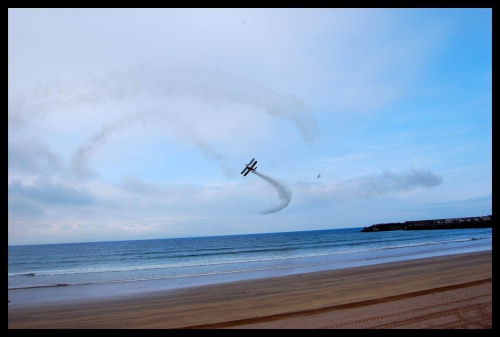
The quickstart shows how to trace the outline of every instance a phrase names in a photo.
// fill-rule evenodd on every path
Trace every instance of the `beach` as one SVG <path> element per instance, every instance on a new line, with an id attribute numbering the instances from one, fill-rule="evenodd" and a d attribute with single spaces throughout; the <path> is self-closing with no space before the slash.
<path id="1" fill-rule="evenodd" d="M 12 329 L 35 328 L 46 329 L 67 328 L 159 329 L 274 328 L 305 328 L 309 329 L 342 328 L 364 329 L 379 328 L 461 328 L 492 329 L 492 251 L 474 252 L 476 253 L 457 254 L 349 268 L 200 286 L 179 289 L 132 294 L 125 296 L 79 300 L 56 301 L 48 303 L 8 304 L 8 327 Z"/>

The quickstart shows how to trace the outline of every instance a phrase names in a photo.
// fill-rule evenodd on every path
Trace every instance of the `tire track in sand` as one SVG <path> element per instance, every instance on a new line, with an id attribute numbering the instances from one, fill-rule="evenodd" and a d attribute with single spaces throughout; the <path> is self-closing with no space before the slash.
<path id="1" fill-rule="evenodd" d="M 320 315 L 327 313 L 332 312 L 370 306 L 402 300 L 454 290 L 481 285 L 492 281 L 491 277 L 487 279 L 479 280 L 465 283 L 436 288 L 424 290 L 380 298 L 349 303 L 314 309 L 257 317 L 243 319 L 237 320 L 183 327 L 186 329 L 207 329 L 230 328 L 236 328 L 254 325 L 276 321 L 309 316 Z M 406 310 L 406 314 L 413 314 L 417 312 L 450 305 L 456 305 L 460 303 L 485 297 L 487 301 L 491 302 L 491 293 L 463 299 L 449 301 L 424 308 L 415 308 L 410 310 Z M 328 329 L 354 326 L 372 321 L 375 322 L 381 319 L 401 316 L 404 314 L 399 312 L 393 314 L 376 317 L 368 317 L 365 319 L 330 325 L 323 327 Z M 389 328 L 398 324 L 398 321 L 377 326 L 370 326 L 370 328 L 382 328 L 386 326 Z M 450 314 L 457 314 L 458 309 L 454 308 L 449 311 Z M 410 320 L 403 320 L 401 324 L 411 324 Z M 420 316 L 421 321 L 425 321 L 426 314 Z M 436 318 L 436 314 L 428 314 L 432 315 Z M 488 327 L 488 322 L 484 325 Z M 492 323 L 489 323 L 490 328 Z"/>

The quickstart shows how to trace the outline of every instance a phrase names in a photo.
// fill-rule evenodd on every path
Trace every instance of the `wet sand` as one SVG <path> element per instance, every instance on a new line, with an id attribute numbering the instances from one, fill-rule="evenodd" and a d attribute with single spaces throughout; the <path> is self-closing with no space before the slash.
<path id="1" fill-rule="evenodd" d="M 204 286 L 112 298 L 81 301 L 61 301 L 48 304 L 39 304 L 8 306 L 8 327 L 13 328 L 170 328 L 174 329 L 183 328 L 207 329 L 222 328 L 305 328 L 309 329 L 340 328 L 463 328 L 492 329 L 492 251 L 453 255 L 352 268 Z"/>

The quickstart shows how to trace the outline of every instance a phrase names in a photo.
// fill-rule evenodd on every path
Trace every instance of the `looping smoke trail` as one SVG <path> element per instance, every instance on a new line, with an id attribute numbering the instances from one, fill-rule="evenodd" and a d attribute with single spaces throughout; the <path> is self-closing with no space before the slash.
<path id="1" fill-rule="evenodd" d="M 260 177 L 272 185 L 277 190 L 279 199 L 281 200 L 281 204 L 278 205 L 273 208 L 261 212 L 265 214 L 273 213 L 277 212 L 288 206 L 291 200 L 292 193 L 291 190 L 279 182 L 272 178 L 256 171 L 250 171 Z"/>
<path id="2" fill-rule="evenodd" d="M 100 144 L 104 144 L 110 136 L 119 131 L 131 126 L 140 121 L 145 122 L 149 119 L 155 116 L 155 114 L 150 112 L 139 112 L 129 115 L 125 115 L 115 121 L 111 124 L 103 125 L 97 133 L 93 134 L 87 143 L 79 147 L 75 152 L 72 158 L 72 168 L 78 179 L 83 179 L 95 174 L 88 166 L 88 162 L 91 154 L 95 147 Z"/>

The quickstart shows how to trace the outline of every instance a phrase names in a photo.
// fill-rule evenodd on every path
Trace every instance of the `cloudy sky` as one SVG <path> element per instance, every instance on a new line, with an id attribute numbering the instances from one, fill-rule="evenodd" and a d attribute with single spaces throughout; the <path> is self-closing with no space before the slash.
<path id="1" fill-rule="evenodd" d="M 487 215 L 492 213 L 492 9 L 8 9 L 8 244 L 27 244 L 146 239 L 361 227 L 385 222 Z M 257 173 L 244 177 L 239 173 L 253 157 L 258 161 Z"/>

